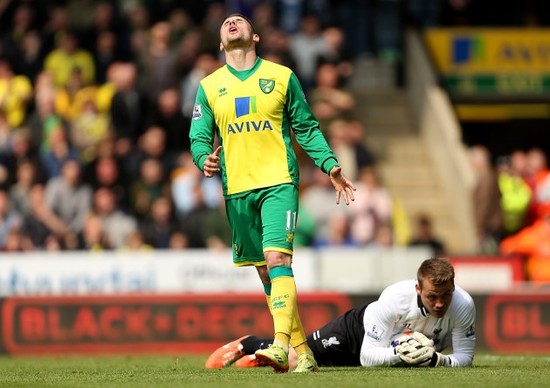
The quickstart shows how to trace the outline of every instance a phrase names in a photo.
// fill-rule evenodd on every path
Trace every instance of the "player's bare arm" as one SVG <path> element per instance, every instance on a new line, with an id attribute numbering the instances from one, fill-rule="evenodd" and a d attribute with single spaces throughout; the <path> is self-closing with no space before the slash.
<path id="1" fill-rule="evenodd" d="M 344 176 L 341 167 L 336 166 L 331 169 L 330 174 L 330 179 L 332 184 L 336 191 L 336 203 L 339 204 L 342 197 L 343 197 L 345 204 L 349 205 L 351 201 L 355 200 L 353 192 L 357 190 L 356 189 L 352 182 Z"/>
<path id="2" fill-rule="evenodd" d="M 207 157 L 203 165 L 203 172 L 205 176 L 209 178 L 213 176 L 220 171 L 220 153 L 223 146 L 218 146 L 214 152 Z"/>

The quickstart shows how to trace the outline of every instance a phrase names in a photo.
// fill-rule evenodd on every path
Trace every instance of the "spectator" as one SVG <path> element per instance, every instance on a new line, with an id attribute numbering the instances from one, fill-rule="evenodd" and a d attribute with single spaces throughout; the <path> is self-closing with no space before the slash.
<path id="1" fill-rule="evenodd" d="M 6 15 L 6 21 L 0 20 L 1 25 L 0 28 L 0 45 L 3 46 L 4 55 L 15 67 L 21 55 L 24 38 L 27 33 L 36 27 L 36 16 L 37 6 L 21 2 L 14 4 L 16 2 L 11 2 L 14 7 L 13 11 L 10 15 L 5 8 L 9 8 L 9 4 L 5 3 L 1 6 L 0 16 Z"/>
<path id="2" fill-rule="evenodd" d="M 79 26 L 82 31 L 82 46 L 93 54 L 96 61 L 97 83 L 105 83 L 104 76 L 105 65 L 120 60 L 128 60 L 130 53 L 130 46 L 127 25 L 118 12 L 116 5 L 109 1 L 103 1 L 93 3 L 94 8 L 88 16 L 90 21 Z M 82 14 L 82 9 L 75 9 L 71 19 L 74 20 L 74 14 Z M 74 8 L 80 8 L 83 4 L 77 3 Z"/>
<path id="3" fill-rule="evenodd" d="M 27 78 L 31 83 L 35 82 L 36 78 L 42 69 L 44 57 L 43 43 L 41 39 L 39 31 L 35 29 L 25 32 L 20 43 L 19 54 L 16 61 L 14 63 L 15 68 L 14 69 L 16 73 Z"/>
<path id="4" fill-rule="evenodd" d="M 6 236 L 4 245 L 0 247 L 0 252 L 10 253 L 30 251 L 34 248 L 30 242 L 28 237 L 22 233 L 19 228 L 14 228 L 10 230 Z"/>
<path id="5" fill-rule="evenodd" d="M 476 176 L 476 182 L 472 192 L 472 197 L 474 208 L 474 218 L 476 223 L 478 242 L 478 253 L 495 254 L 497 251 L 502 232 L 502 222 L 501 195 L 499 189 L 496 170 L 491 163 L 491 158 L 489 150 L 483 146 L 477 145 L 470 148 L 470 160 Z"/>
<path id="6" fill-rule="evenodd" d="M 14 74 L 12 66 L 7 60 L 0 58 L 0 110 L 5 113 L 7 122 L 11 127 L 18 127 L 24 122 L 29 102 L 32 100 L 33 88 L 31 82 L 26 76 Z"/>
<path id="7" fill-rule="evenodd" d="M 37 181 L 37 173 L 36 165 L 29 160 L 25 160 L 17 165 L 16 174 L 15 173 L 16 178 L 14 184 L 10 186 L 9 190 L 10 202 L 14 211 L 22 215 L 26 214 L 30 211 L 29 200 L 29 195 L 32 187 Z"/>
<path id="8" fill-rule="evenodd" d="M 70 28 L 71 20 L 67 7 L 55 3 L 48 11 L 48 17 L 45 24 L 42 29 L 42 33 L 45 53 L 49 53 L 55 49 L 62 34 Z"/>
<path id="9" fill-rule="evenodd" d="M 80 68 L 73 68 L 70 73 L 69 77 L 66 84 L 62 86 L 55 87 L 55 110 L 58 115 L 69 122 L 77 119 L 82 114 L 86 101 L 94 99 L 97 89 L 95 86 L 85 86 L 82 72 Z"/>
<path id="10" fill-rule="evenodd" d="M 268 29 L 266 34 L 262 35 L 263 43 L 259 49 L 262 57 L 266 59 L 277 58 L 276 62 L 293 69 L 297 69 L 296 60 L 292 53 L 291 54 L 290 45 L 291 37 L 289 33 L 281 29 L 274 27 Z"/>
<path id="11" fill-rule="evenodd" d="M 119 249 L 129 251 L 148 251 L 154 248 L 150 245 L 145 243 L 143 235 L 139 230 L 135 230 L 126 237 L 125 244 Z"/>
<path id="12" fill-rule="evenodd" d="M 321 64 L 317 69 L 315 77 L 316 83 L 309 95 L 309 99 L 313 110 L 318 119 L 326 124 L 332 120 L 339 118 L 343 118 L 351 114 L 356 105 L 355 99 L 352 93 L 344 90 L 342 87 L 341 77 L 338 71 L 337 65 L 329 62 Z"/>
<path id="13" fill-rule="evenodd" d="M 5 169 L 5 174 L 8 174 L 5 178 L 5 183 L 12 184 L 16 182 L 16 172 L 20 164 L 29 161 L 33 163 L 36 167 L 36 180 L 42 180 L 43 176 L 43 169 L 40 167 L 39 160 L 36 150 L 33 146 L 29 129 L 24 127 L 22 127 L 10 132 L 9 137 L 9 149 L 4 153 L 0 153 L 0 170 Z"/>
<path id="14" fill-rule="evenodd" d="M 118 206 L 115 193 L 108 188 L 100 188 L 94 193 L 93 204 L 93 210 L 100 218 L 102 222 L 102 228 L 105 233 L 108 245 L 114 249 L 122 247 L 130 234 L 137 229 L 137 221 L 133 216 L 121 210 Z"/>
<path id="15" fill-rule="evenodd" d="M 52 73 L 54 80 L 54 84 L 58 87 L 63 87 L 68 85 L 72 73 L 74 69 L 80 69 L 84 86 L 89 86 L 95 82 L 95 67 L 93 58 L 90 52 L 79 47 L 79 39 L 76 33 L 70 30 L 66 30 L 59 34 L 57 47 L 45 57 L 44 64 L 44 69 Z"/>
<path id="16" fill-rule="evenodd" d="M 35 184 L 31 189 L 29 196 L 29 205 L 30 211 L 24 215 L 21 231 L 27 236 L 30 247 L 34 250 L 40 250 L 44 249 L 48 237 L 52 235 L 57 236 L 63 239 L 68 238 L 71 231 L 67 224 L 50 209 L 45 201 L 44 186 L 41 184 Z"/>
<path id="17" fill-rule="evenodd" d="M 339 207 L 334 200 L 334 190 L 329 178 L 320 169 L 316 169 L 313 173 L 314 183 L 305 190 L 303 192 L 300 198 L 300 209 L 305 209 L 310 214 L 316 225 L 316 229 L 314 241 L 331 241 L 331 226 L 332 218 L 337 217 L 342 217 L 347 218 L 349 215 L 349 209 L 346 207 Z M 356 190 L 358 194 L 360 189 Z M 354 202 L 354 209 L 356 208 Z"/>
<path id="18" fill-rule="evenodd" d="M 78 152 L 70 143 L 67 137 L 67 131 L 62 122 L 57 122 L 57 125 L 53 126 L 48 134 L 47 142 L 49 149 L 45 151 L 41 152 L 40 159 L 44 169 L 46 179 L 50 179 L 59 176 L 61 172 L 64 163 L 69 160 L 79 160 Z"/>
<path id="19" fill-rule="evenodd" d="M 219 198 L 220 196 L 219 206 L 207 214 L 204 221 L 203 231 L 205 238 L 205 244 L 208 249 L 216 250 L 231 249 L 232 243 L 232 231 L 226 216 L 225 207 L 225 202 L 222 195 L 221 188 L 220 189 Z"/>
<path id="20" fill-rule="evenodd" d="M 129 210 L 129 200 L 128 198 L 129 184 L 124 175 L 120 163 L 115 156 L 106 154 L 98 157 L 90 164 L 86 168 L 87 177 L 86 182 L 90 183 L 94 191 L 103 187 L 112 190 L 115 194 L 117 202 L 122 209 Z"/>
<path id="21" fill-rule="evenodd" d="M 181 224 L 183 232 L 189 237 L 189 248 L 205 248 L 207 245 L 207 237 L 205 233 L 207 220 L 210 218 L 213 212 L 217 212 L 217 209 L 208 207 L 205 201 L 200 180 L 193 184 L 191 195 L 192 194 L 194 205 L 181 219 Z"/>
<path id="22" fill-rule="evenodd" d="M 354 119 L 350 119 L 345 122 L 347 123 L 346 128 L 347 136 L 351 145 L 355 152 L 355 157 L 358 169 L 361 169 L 365 167 L 374 167 L 376 163 L 376 159 L 372 151 L 369 149 L 366 137 L 366 130 L 364 124 L 360 120 Z"/>
<path id="23" fill-rule="evenodd" d="M 529 207 L 532 195 L 532 190 L 521 175 L 521 171 L 517 170 L 511 161 L 514 156 L 517 160 L 519 154 L 523 151 L 515 151 L 512 157 L 502 157 L 497 161 L 499 190 L 501 194 L 501 205 L 503 217 L 503 231 L 506 236 L 514 234 L 524 227 L 526 222 L 526 217 Z"/>
<path id="24" fill-rule="evenodd" d="M 173 156 L 168 154 L 166 151 L 167 147 L 167 135 L 163 128 L 156 126 L 151 126 L 139 138 L 137 146 L 132 152 L 132 153 L 121 160 L 124 162 L 125 172 L 130 180 L 134 180 L 139 178 L 141 173 L 141 165 L 144 160 L 152 158 L 158 160 L 162 165 L 163 180 L 168 177 L 168 172 L 171 171 L 173 163 Z"/>
<path id="25" fill-rule="evenodd" d="M 109 118 L 107 114 L 100 112 L 92 96 L 89 96 L 83 103 L 82 111 L 73 121 L 70 127 L 70 137 L 71 143 L 75 148 L 79 155 L 79 159 L 85 163 L 94 159 L 95 155 L 96 144 L 109 133 Z"/>
<path id="26" fill-rule="evenodd" d="M 348 216 L 342 213 L 336 213 L 329 216 L 327 223 L 328 233 L 326 236 L 318 236 L 312 241 L 312 246 L 317 248 L 330 247 L 336 247 L 355 246 L 357 245 L 350 233 L 350 222 Z"/>
<path id="27" fill-rule="evenodd" d="M 331 26 L 323 30 L 323 37 L 326 43 L 327 49 L 325 53 L 319 58 L 320 63 L 331 63 L 337 66 L 339 76 L 343 84 L 345 84 L 354 71 L 354 66 L 344 46 L 345 42 L 345 35 L 343 30 L 339 27 Z"/>
<path id="28" fill-rule="evenodd" d="M 416 227 L 415 234 L 413 238 L 408 245 L 411 246 L 425 246 L 429 247 L 432 251 L 434 256 L 440 256 L 445 254 L 445 247 L 443 242 L 438 238 L 434 234 L 432 226 L 432 221 L 430 217 L 426 214 L 422 214 L 417 217 L 416 222 Z"/>
<path id="29" fill-rule="evenodd" d="M 9 194 L 6 190 L 0 189 L 0 249 L 3 249 L 5 246 L 7 237 L 11 231 L 15 229 L 19 229 L 22 223 L 22 218 L 20 214 L 12 210 L 10 204 L 10 198 Z"/>
<path id="30" fill-rule="evenodd" d="M 531 225 L 527 226 L 517 233 L 502 240 L 500 244 L 500 252 L 504 255 L 520 255 L 526 257 L 526 272 L 528 280 L 537 283 L 550 283 L 550 212 L 547 208 L 540 218 Z"/>
<path id="31" fill-rule="evenodd" d="M 118 153 L 125 156 L 131 152 L 144 130 L 145 111 L 147 110 L 147 102 L 143 94 L 138 90 L 136 82 L 137 78 L 137 69 L 134 63 L 117 63 L 112 65 L 109 71 L 111 75 L 111 82 L 115 85 L 116 91 L 112 98 L 110 109 L 111 122 L 112 128 L 117 140 L 117 144 Z"/>
<path id="32" fill-rule="evenodd" d="M 394 243 L 394 232 L 392 227 L 389 223 L 385 223 L 378 226 L 375 233 L 373 240 L 366 245 L 370 248 L 383 249 L 387 249 L 393 247 Z"/>
<path id="33" fill-rule="evenodd" d="M 531 223 L 545 215 L 550 208 L 550 170 L 548 167 L 546 155 L 543 150 L 537 147 L 534 147 L 527 152 L 527 175 L 528 183 L 532 188 L 533 194 L 529 212 L 529 218 L 528 223 Z"/>
<path id="34" fill-rule="evenodd" d="M 190 150 L 189 136 L 190 120 L 184 116 L 181 110 L 181 99 L 179 90 L 175 88 L 169 88 L 161 91 L 153 107 L 151 116 L 149 120 L 149 126 L 156 126 L 162 128 L 166 134 L 166 149 L 172 158 L 184 151 Z"/>
<path id="35" fill-rule="evenodd" d="M 191 30 L 184 36 L 179 44 L 176 48 L 177 58 L 182 78 L 186 77 L 194 67 L 199 56 L 203 53 L 209 53 L 216 56 L 217 50 L 205 50 L 202 46 L 202 35 L 200 30 L 197 28 Z"/>
<path id="36" fill-rule="evenodd" d="M 392 209 L 392 200 L 387 190 L 380 185 L 379 179 L 377 173 L 373 168 L 365 167 L 360 170 L 359 175 L 359 180 L 356 185 L 357 191 L 355 198 L 354 209 L 351 220 L 351 235 L 354 241 L 361 245 L 366 245 L 374 240 L 378 229 L 383 225 L 391 225 Z"/>
<path id="37" fill-rule="evenodd" d="M 153 202 L 157 199 L 167 194 L 168 188 L 165 182 L 164 177 L 163 166 L 159 160 L 152 158 L 147 158 L 141 163 L 140 170 L 140 174 L 138 178 L 132 182 L 129 192 L 130 206 L 131 213 L 140 221 L 144 220 L 149 213 Z"/>
<path id="38" fill-rule="evenodd" d="M 92 205 L 92 190 L 89 184 L 82 182 L 81 177 L 81 168 L 79 162 L 75 160 L 68 160 L 63 163 L 60 175 L 51 179 L 46 183 L 45 190 L 45 200 L 47 205 L 75 234 L 79 234 L 82 230 L 86 215 L 90 212 Z"/>
<path id="39" fill-rule="evenodd" d="M 142 93 L 146 93 L 152 103 L 158 98 L 161 92 L 177 84 L 177 58 L 176 51 L 172 48 L 170 40 L 171 34 L 171 27 L 169 23 L 163 21 L 153 25 L 149 34 L 150 38 L 145 44 L 139 55 L 138 61 L 139 65 L 139 82 Z"/>
<path id="40" fill-rule="evenodd" d="M 94 212 L 89 212 L 85 219 L 83 228 L 79 236 L 80 243 L 78 248 L 88 251 L 103 251 L 113 249 L 105 232 L 103 229 L 102 220 L 100 216 Z"/>
<path id="41" fill-rule="evenodd" d="M 53 79 L 50 73 L 46 72 L 41 72 L 37 78 L 35 89 L 35 94 L 34 103 L 35 109 L 27 118 L 26 124 L 31 131 L 32 147 L 41 153 L 49 152 L 51 147 L 50 140 L 50 134 L 60 126 L 66 129 L 69 124 L 56 112 L 55 105 L 56 89 L 53 83 Z"/>
<path id="42" fill-rule="evenodd" d="M 143 235 L 144 241 L 156 249 L 166 249 L 170 248 L 170 242 L 175 233 L 179 232 L 180 228 L 175 217 L 172 202 L 167 196 L 162 196 L 153 200 L 148 215 L 140 224 L 140 229 Z"/>
<path id="43" fill-rule="evenodd" d="M 308 15 L 301 20 L 300 24 L 301 28 L 298 32 L 291 36 L 290 41 L 290 51 L 293 57 L 296 61 L 296 72 L 303 86 L 304 91 L 307 95 L 314 85 L 315 79 L 315 75 L 319 58 L 327 52 L 328 48 L 326 43 L 323 37 L 320 22 L 317 16 L 313 15 Z"/>
<path id="44" fill-rule="evenodd" d="M 341 118 L 336 120 L 332 121 L 328 127 L 328 141 L 337 157 L 341 166 L 348 171 L 348 174 L 353 181 L 357 180 L 358 176 L 358 168 L 355 148 L 351 143 L 348 134 L 348 129 L 347 122 Z"/>
<path id="45" fill-rule="evenodd" d="M 181 232 L 176 232 L 171 235 L 169 245 L 169 249 L 174 250 L 180 250 L 189 248 L 189 239 L 187 235 L 185 233 Z"/>
<path id="46" fill-rule="evenodd" d="M 221 188 L 221 183 L 218 177 L 213 177 L 209 179 L 204 179 L 193 163 L 190 152 L 184 152 L 178 157 L 177 167 L 172 170 L 170 176 L 170 188 L 175 207 L 176 217 L 181 220 L 197 205 L 196 198 L 193 194 L 195 185 L 199 183 L 202 187 L 203 200 L 209 208 L 217 208 L 219 205 L 219 195 Z"/>

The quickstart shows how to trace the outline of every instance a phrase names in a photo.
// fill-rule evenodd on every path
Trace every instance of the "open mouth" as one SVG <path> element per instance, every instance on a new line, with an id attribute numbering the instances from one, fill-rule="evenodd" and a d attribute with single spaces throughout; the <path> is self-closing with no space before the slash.
<path id="1" fill-rule="evenodd" d="M 231 33 L 239 31 L 238 30 L 236 26 L 235 26 L 230 26 L 228 31 Z"/>

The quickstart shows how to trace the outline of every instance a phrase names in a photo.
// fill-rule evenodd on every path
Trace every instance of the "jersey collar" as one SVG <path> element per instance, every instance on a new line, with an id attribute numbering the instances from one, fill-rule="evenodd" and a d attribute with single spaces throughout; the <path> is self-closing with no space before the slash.
<path id="1" fill-rule="evenodd" d="M 429 314 L 427 310 L 423 304 L 420 296 L 421 295 L 417 295 L 417 304 L 420 311 L 423 316 L 428 316 Z"/>
<path id="2" fill-rule="evenodd" d="M 263 61 L 263 59 L 259 57 L 257 57 L 256 61 L 252 68 L 251 68 L 247 70 L 239 71 L 231 67 L 230 65 L 226 64 L 227 69 L 236 77 L 240 80 L 243 81 L 250 77 L 250 76 L 256 72 L 256 71 L 260 66 Z"/>

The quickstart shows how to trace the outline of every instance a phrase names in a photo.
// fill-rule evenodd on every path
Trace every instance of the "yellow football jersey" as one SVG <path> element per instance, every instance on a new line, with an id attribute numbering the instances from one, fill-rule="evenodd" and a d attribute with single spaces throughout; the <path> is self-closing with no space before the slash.
<path id="1" fill-rule="evenodd" d="M 202 169 L 206 157 L 212 153 L 214 139 L 217 134 L 222 149 L 221 158 L 222 179 L 225 197 L 229 197 L 241 194 L 251 190 L 286 183 L 298 185 L 299 171 L 297 159 L 292 146 L 291 129 L 294 133 L 297 141 L 320 168 L 327 172 L 338 163 L 319 128 L 319 124 L 307 103 L 297 78 L 290 68 L 259 58 L 251 70 L 238 71 L 226 65 L 203 79 L 199 87 L 194 108 L 190 135 L 193 158 L 196 165 Z"/>

